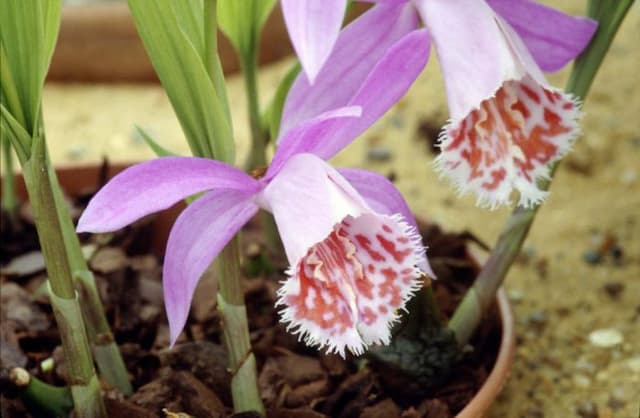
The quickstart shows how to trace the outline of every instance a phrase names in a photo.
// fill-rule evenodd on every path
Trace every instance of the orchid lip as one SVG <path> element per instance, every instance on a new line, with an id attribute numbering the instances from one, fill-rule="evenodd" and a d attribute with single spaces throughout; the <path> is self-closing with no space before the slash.
<path id="1" fill-rule="evenodd" d="M 356 355 L 362 354 L 367 346 L 375 344 L 389 344 L 391 337 L 390 328 L 399 318 L 398 311 L 404 308 L 406 302 L 422 285 L 422 273 L 416 266 L 424 250 L 419 235 L 398 215 L 390 216 L 367 213 L 359 216 L 348 216 L 338 223 L 325 239 L 311 247 L 297 265 L 289 270 L 289 277 L 278 292 L 277 306 L 284 306 L 280 313 L 282 321 L 288 324 L 287 328 L 310 345 L 326 349 L 328 353 L 336 353 L 344 357 L 347 350 Z"/>

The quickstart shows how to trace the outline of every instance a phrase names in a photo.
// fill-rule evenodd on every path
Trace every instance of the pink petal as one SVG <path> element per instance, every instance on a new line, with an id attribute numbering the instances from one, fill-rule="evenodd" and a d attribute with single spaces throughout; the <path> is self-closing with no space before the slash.
<path id="1" fill-rule="evenodd" d="M 467 1 L 463 0 L 421 0 L 416 4 L 436 48 L 444 78 L 451 118 L 455 120 L 463 117 L 478 106 L 485 99 L 492 96 L 505 80 L 522 78 L 526 70 L 515 60 L 509 44 L 496 20 L 494 11 L 482 0 Z"/>
<path id="2" fill-rule="evenodd" d="M 238 169 L 210 159 L 185 157 L 164 157 L 149 161 L 130 167 L 113 178 L 95 195 L 80 218 L 77 229 L 78 232 L 107 232 L 119 229 L 147 215 L 167 208 L 179 201 L 198 192 L 217 188 L 257 192 L 261 184 Z"/>
<path id="3" fill-rule="evenodd" d="M 504 19 L 511 25 L 522 39 L 539 66 L 546 72 L 553 72 L 559 70 L 576 57 L 588 44 L 597 28 L 597 22 L 587 18 L 570 16 L 556 10 L 529 0 L 487 0 L 490 6 Z"/>
<path id="4" fill-rule="evenodd" d="M 165 305 L 170 327 L 171 345 L 173 345 L 182 330 L 187 319 L 194 291 L 201 276 L 213 260 L 230 240 L 257 211 L 258 207 L 253 201 L 254 193 L 229 189 L 212 191 L 199 198 L 185 209 L 178 218 L 172 229 L 168 240 L 163 270 L 163 284 Z"/>
<path id="5" fill-rule="evenodd" d="M 285 306 L 281 311 L 282 320 L 310 345 L 315 345 L 344 356 L 347 349 L 357 355 L 362 354 L 367 346 L 373 344 L 388 344 L 391 338 L 390 327 L 398 318 L 398 310 L 402 309 L 412 294 L 422 286 L 421 272 L 415 267 L 422 249 L 420 238 L 411 227 L 398 217 L 366 213 L 355 217 L 347 216 L 330 231 L 326 238 L 312 247 L 291 272 L 291 276 L 279 291 L 278 305 Z"/>
<path id="6" fill-rule="evenodd" d="M 282 0 L 281 3 L 284 17 L 291 40 L 305 72 L 308 78 L 312 84 L 331 52 L 338 37 L 346 9 L 347 0 Z"/>
<path id="7" fill-rule="evenodd" d="M 258 196 L 258 203 L 265 209 L 273 213 L 290 264 L 295 265 L 311 246 L 325 238 L 336 224 L 349 214 L 356 215 L 371 210 L 360 196 L 338 172 L 325 162 L 312 154 L 297 154 L 288 160 L 284 166 Z"/>
<path id="8" fill-rule="evenodd" d="M 520 192 L 519 204 L 526 207 L 541 203 L 548 193 L 537 188 L 537 180 L 549 177 L 549 165 L 567 153 L 578 132 L 578 119 L 580 114 L 577 103 L 569 96 L 551 87 L 541 85 L 531 77 L 527 76 L 519 81 L 506 81 L 494 96 L 486 99 L 466 117 L 447 126 L 441 142 L 442 153 L 437 158 L 436 165 L 440 171 L 452 180 L 462 194 L 471 191 L 478 195 L 478 205 L 494 208 L 509 203 L 514 188 Z"/>
<path id="9" fill-rule="evenodd" d="M 335 129 L 338 124 L 344 124 L 343 119 L 347 119 L 360 117 L 362 113 L 362 109 L 357 106 L 351 106 L 328 111 L 313 118 L 297 125 L 292 129 L 288 131 L 281 141 L 264 178 L 265 181 L 269 181 L 283 166 L 292 156 L 302 153 L 310 153 L 319 148 L 327 136 L 327 132 L 330 132 Z"/>
<path id="10" fill-rule="evenodd" d="M 380 4 L 374 7 L 343 29 L 329 58 L 312 85 L 303 75 L 299 76 L 292 86 L 287 98 L 283 112 L 280 131 L 282 135 L 301 122 L 333 109 L 359 103 L 351 101 L 361 88 L 373 69 L 383 58 L 389 49 L 398 41 L 417 27 L 417 17 L 411 5 Z M 390 73 L 389 83 L 396 82 L 403 84 L 410 75 Z M 414 51 L 419 56 L 411 58 L 412 63 L 422 55 L 419 48 Z M 401 76 L 399 80 L 392 79 L 393 76 Z M 384 99 L 384 90 L 380 92 Z M 397 98 L 390 104 L 385 104 L 388 108 Z"/>
<path id="11" fill-rule="evenodd" d="M 342 168 L 337 170 L 355 189 L 375 212 L 385 215 L 401 215 L 406 222 L 417 231 L 418 229 L 416 221 L 404 198 L 397 188 L 385 177 L 379 174 L 365 170 L 346 168 Z M 420 261 L 417 266 L 421 270 L 432 278 L 436 277 L 429 263 L 424 250 L 420 257 Z"/>

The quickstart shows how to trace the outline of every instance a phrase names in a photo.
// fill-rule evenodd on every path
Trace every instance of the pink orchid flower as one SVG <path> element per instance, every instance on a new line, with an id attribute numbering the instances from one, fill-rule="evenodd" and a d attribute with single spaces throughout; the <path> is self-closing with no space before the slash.
<path id="1" fill-rule="evenodd" d="M 380 0 L 378 4 L 347 27 L 359 26 L 358 36 L 350 36 L 348 42 L 332 41 L 332 36 L 322 37 L 322 55 L 313 42 L 322 36 L 307 33 L 305 38 L 293 41 L 305 69 L 314 76 L 312 86 L 306 78 L 300 78 L 292 88 L 301 101 L 309 102 L 320 99 L 322 93 L 330 86 L 337 92 L 350 89 L 359 73 L 338 73 L 335 69 L 336 64 L 349 69 L 348 63 L 361 68 L 372 63 L 358 52 L 367 50 L 369 41 L 378 42 L 377 48 L 384 51 L 386 39 L 415 29 L 419 15 L 436 47 L 445 81 L 451 118 L 440 139 L 441 153 L 436 161 L 436 167 L 455 184 L 461 193 L 474 192 L 480 205 L 494 207 L 510 203 L 510 197 L 516 189 L 520 194 L 519 205 L 529 206 L 540 203 L 548 193 L 537 188 L 537 180 L 549 176 L 549 165 L 567 153 L 578 132 L 579 109 L 575 99 L 548 84 L 542 71 L 557 71 L 578 55 L 587 45 L 597 26 L 593 20 L 573 17 L 528 0 Z M 289 27 L 301 26 L 312 17 L 320 1 L 308 0 L 289 10 L 283 4 Z M 334 12 L 323 10 L 323 28 L 334 28 L 338 23 L 346 0 L 326 3 L 325 8 L 334 7 Z M 315 112 L 325 111 L 329 103 L 321 100 L 307 106 Z M 300 104 L 291 101 L 289 111 L 299 112 Z M 332 51 L 325 60 L 326 50 L 331 43 Z M 309 32 L 318 29 L 318 25 L 308 25 Z M 425 42 L 420 48 L 429 48 L 429 42 Z M 319 71 L 317 62 L 324 62 Z"/>
<path id="2" fill-rule="evenodd" d="M 390 342 L 390 327 L 412 293 L 422 285 L 423 274 L 433 275 L 415 226 L 415 221 L 401 195 L 387 179 L 377 174 L 357 169 L 335 169 L 324 161 L 336 154 L 384 113 L 403 95 L 427 62 L 428 51 L 414 52 L 426 42 L 426 30 L 415 30 L 393 43 L 349 94 L 331 98 L 334 108 L 291 123 L 292 114 L 284 115 L 283 124 L 289 126 L 280 138 L 277 151 L 264 177 L 256 179 L 232 166 L 210 159 L 183 157 L 160 158 L 131 167 L 113 178 L 91 201 L 79 221 L 78 232 L 106 232 L 119 229 L 148 214 L 165 209 L 185 198 L 199 192 L 205 193 L 184 210 L 175 222 L 168 240 L 163 269 L 163 287 L 172 345 L 184 327 L 195 288 L 201 275 L 232 237 L 262 208 L 273 213 L 290 265 L 287 278 L 279 292 L 280 317 L 310 345 L 315 345 L 344 356 L 347 350 L 360 355 L 368 345 Z M 289 100 L 301 100 L 292 94 Z"/>

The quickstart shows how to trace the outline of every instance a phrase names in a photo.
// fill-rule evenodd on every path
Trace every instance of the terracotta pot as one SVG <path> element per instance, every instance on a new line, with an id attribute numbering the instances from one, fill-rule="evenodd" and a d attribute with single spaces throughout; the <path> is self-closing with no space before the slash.
<path id="1" fill-rule="evenodd" d="M 493 368 L 483 385 L 466 407 L 455 417 L 459 418 L 476 418 L 484 416 L 496 399 L 505 384 L 512 366 L 516 349 L 515 340 L 514 320 L 510 304 L 505 291 L 502 287 L 497 294 L 497 302 L 502 328 L 502 336 L 499 351 Z"/>
<path id="2" fill-rule="evenodd" d="M 80 5 L 67 5 L 63 7 L 61 27 L 48 76 L 48 80 L 63 81 L 100 82 L 156 82 L 157 77 L 136 30 L 134 22 L 126 3 L 97 3 Z M 292 50 L 279 8 L 276 8 L 266 23 L 261 39 L 260 52 L 260 63 L 264 64 L 278 60 L 291 53 Z M 227 39 L 220 34 L 219 39 L 219 52 L 224 71 L 228 74 L 239 70 L 239 64 L 235 52 Z"/>
<path id="3" fill-rule="evenodd" d="M 509 302 L 504 289 L 500 289 L 497 298 L 497 304 L 502 330 L 502 335 L 498 354 L 493 368 L 483 385 L 466 407 L 455 417 L 459 418 L 478 418 L 485 415 L 497 397 L 506 381 L 513 362 L 515 351 L 515 341 L 514 320 Z M 97 184 L 104 178 L 110 178 L 126 168 L 128 164 L 116 164 L 108 166 L 105 173 L 100 166 L 67 167 L 58 169 L 57 172 L 60 183 L 66 192 L 72 195 L 77 195 L 89 190 Z M 159 213 L 154 229 L 154 250 L 158 256 L 163 256 L 166 241 L 173 222 L 185 205 L 179 204 L 168 210 Z M 17 192 L 22 199 L 27 195 L 20 177 L 18 177 Z"/>

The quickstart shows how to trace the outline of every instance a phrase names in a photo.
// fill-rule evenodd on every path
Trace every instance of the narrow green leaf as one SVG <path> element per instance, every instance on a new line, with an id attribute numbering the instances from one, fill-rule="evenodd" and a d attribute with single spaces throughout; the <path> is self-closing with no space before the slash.
<path id="1" fill-rule="evenodd" d="M 30 135 L 16 119 L 11 114 L 4 105 L 0 105 L 0 135 L 11 143 L 21 164 L 23 164 L 29 159 L 30 153 L 28 146 L 30 142 Z"/>
<path id="2" fill-rule="evenodd" d="M 142 138 L 152 150 L 158 157 L 175 156 L 177 155 L 158 144 L 151 136 L 151 135 L 142 128 L 136 125 L 136 129 Z"/>
<path id="3" fill-rule="evenodd" d="M 202 2 L 193 0 L 176 2 L 169 0 L 129 0 L 129 5 L 139 33 L 156 71 L 169 97 L 192 151 L 196 155 L 214 158 L 230 163 L 234 162 L 234 146 L 230 122 L 212 81 L 207 73 L 202 57 L 204 46 L 203 35 L 196 36 L 198 23 L 197 13 L 202 14 Z"/>
<path id="4" fill-rule="evenodd" d="M 262 117 L 263 123 L 264 126 L 268 127 L 270 137 L 275 140 L 278 137 L 283 108 L 287 96 L 292 84 L 300 72 L 301 68 L 300 64 L 297 61 L 289 70 L 281 81 L 269 106 Z"/>
<path id="5" fill-rule="evenodd" d="M 2 11 L 0 15 L 0 42 L 2 50 L 1 77 L 2 89 L 7 96 L 3 101 L 7 109 L 31 135 L 37 123 L 44 81 L 56 41 L 60 22 L 61 0 L 3 0 L 2 5 Z M 12 96 L 17 95 L 17 100 Z"/>
<path id="6" fill-rule="evenodd" d="M 218 2 L 218 20 L 220 27 L 233 44 L 239 55 L 244 56 L 252 56 L 256 51 L 259 35 L 267 19 L 275 4 L 275 0 L 224 0 Z"/>

